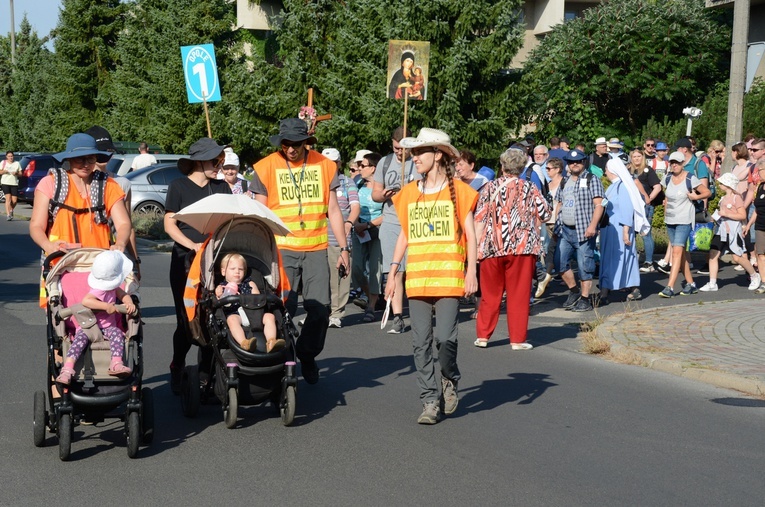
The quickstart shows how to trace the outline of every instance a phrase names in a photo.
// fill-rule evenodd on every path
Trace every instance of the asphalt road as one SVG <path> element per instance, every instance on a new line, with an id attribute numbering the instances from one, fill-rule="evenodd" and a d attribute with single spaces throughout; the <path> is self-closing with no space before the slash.
<path id="1" fill-rule="evenodd" d="M 185 419 L 178 399 L 169 392 L 168 377 L 174 316 L 167 280 L 169 255 L 142 251 L 144 278 L 141 294 L 145 328 L 146 384 L 154 390 L 157 414 L 155 443 L 141 449 L 137 460 L 127 458 L 122 424 L 115 422 L 75 428 L 71 462 L 59 462 L 56 437 L 49 434 L 44 449 L 32 445 L 32 392 L 45 387 L 45 318 L 35 303 L 39 270 L 38 251 L 27 237 L 27 222 L 16 221 L 0 224 L 0 337 L 0 505 L 41 505 L 45 503 L 132 505 L 310 504 L 315 505 L 765 505 L 765 423 L 765 403 L 724 390 L 634 366 L 615 364 L 581 353 L 572 314 L 537 306 L 530 339 L 538 345 L 532 352 L 513 352 L 505 340 L 492 342 L 486 350 L 473 347 L 474 329 L 466 314 L 460 329 L 460 404 L 456 413 L 433 427 L 415 424 L 420 408 L 414 377 L 409 334 L 387 336 L 376 323 L 364 324 L 354 307 L 341 330 L 330 330 L 325 351 L 319 361 L 323 377 L 318 385 L 299 384 L 297 416 L 293 427 L 284 427 L 270 405 L 241 409 L 238 427 L 226 430 L 219 405 L 203 406 L 197 419 Z"/>

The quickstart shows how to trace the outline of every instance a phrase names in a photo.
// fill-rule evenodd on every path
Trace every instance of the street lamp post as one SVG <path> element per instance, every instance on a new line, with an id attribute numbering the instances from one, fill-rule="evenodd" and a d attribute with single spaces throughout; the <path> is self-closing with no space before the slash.
<path id="1" fill-rule="evenodd" d="M 11 51 L 11 62 L 13 66 L 15 63 L 15 32 L 14 9 L 14 4 L 13 0 L 9 0 L 10 2 L 10 25 L 11 29 L 10 33 Z"/>

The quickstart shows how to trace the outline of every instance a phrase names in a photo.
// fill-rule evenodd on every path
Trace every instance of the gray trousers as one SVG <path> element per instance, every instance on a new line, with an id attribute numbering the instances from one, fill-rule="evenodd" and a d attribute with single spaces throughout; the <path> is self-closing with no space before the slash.
<path id="1" fill-rule="evenodd" d="M 302 288 L 303 306 L 307 314 L 301 333 L 296 345 L 296 354 L 301 361 L 313 359 L 320 354 L 324 347 L 329 321 L 330 292 L 329 287 L 330 280 L 327 256 L 327 250 L 311 252 L 303 252 L 281 249 L 281 253 L 285 271 L 290 283 L 291 289 L 285 306 L 290 315 L 294 317 L 298 307 L 298 297 L 297 290 L 302 279 Z"/>
<path id="2" fill-rule="evenodd" d="M 420 398 L 423 402 L 438 401 L 440 394 L 440 386 L 435 374 L 435 360 L 433 356 L 434 337 L 441 371 L 441 376 L 457 382 L 461 376 L 457 365 L 458 331 L 458 317 L 459 305 L 458 298 L 409 298 L 409 307 L 414 359 L 417 377 L 417 383 L 420 389 Z M 435 329 L 432 320 L 432 310 L 435 306 Z"/>

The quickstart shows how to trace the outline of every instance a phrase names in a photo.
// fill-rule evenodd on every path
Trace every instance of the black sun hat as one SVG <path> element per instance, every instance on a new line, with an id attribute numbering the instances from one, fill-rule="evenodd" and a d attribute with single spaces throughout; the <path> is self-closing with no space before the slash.
<path id="1" fill-rule="evenodd" d="M 299 118 L 286 118 L 288 119 L 281 120 L 279 126 L 279 134 L 268 137 L 271 144 L 275 146 L 281 146 L 283 141 L 298 142 L 307 141 L 307 144 L 315 145 L 317 141 L 315 137 L 309 134 L 305 121 Z"/>
<path id="2" fill-rule="evenodd" d="M 193 167 L 193 161 L 207 161 L 216 159 L 223 151 L 227 147 L 224 145 L 218 145 L 216 141 L 210 138 L 205 137 L 198 140 L 188 149 L 189 157 L 183 157 L 178 160 L 178 167 L 182 174 L 187 175 L 190 173 Z"/>

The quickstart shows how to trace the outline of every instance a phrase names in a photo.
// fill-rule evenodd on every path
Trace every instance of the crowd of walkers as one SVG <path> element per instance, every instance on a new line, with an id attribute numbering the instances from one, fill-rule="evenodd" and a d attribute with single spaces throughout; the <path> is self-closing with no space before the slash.
<path id="1" fill-rule="evenodd" d="M 205 137 L 196 142 L 178 165 L 184 177 L 172 182 L 168 191 L 164 227 L 175 243 L 170 264 L 170 279 L 178 319 L 171 370 L 171 387 L 177 394 L 190 343 L 183 297 L 188 253 L 200 250 L 205 236 L 173 218 L 174 212 L 212 193 L 245 194 L 271 208 L 285 223 L 292 233 L 276 240 L 292 290 L 286 297 L 287 311 L 296 315 L 300 287 L 305 313 L 296 349 L 305 381 L 313 385 L 321 379 L 317 358 L 323 349 L 328 327 L 342 328 L 349 302 L 363 308 L 362 323 L 376 322 L 387 304 L 391 316 L 386 333 L 406 333 L 405 309 L 407 305 L 422 410 L 417 422 L 430 425 L 456 410 L 458 401 L 457 331 L 461 304 L 475 303 L 475 346 L 485 348 L 495 332 L 503 307 L 507 313 L 507 331 L 512 350 L 531 350 L 527 335 L 530 307 L 547 293 L 556 293 L 552 281 L 559 278 L 562 308 L 582 313 L 617 300 L 641 300 L 641 276 L 660 270 L 670 277 L 658 296 L 666 298 L 718 290 L 719 256 L 730 252 L 739 270 L 746 272 L 748 289 L 762 295 L 765 259 L 765 139 L 752 136 L 728 148 L 716 140 L 701 152 L 691 136 L 669 144 L 652 138 L 628 152 L 616 137 L 572 146 L 565 137 L 550 139 L 549 144 L 535 144 L 531 137 L 514 143 L 500 155 L 498 170 L 480 164 L 471 150 L 456 148 L 447 132 L 423 127 L 416 136 L 400 126 L 392 132 L 390 155 L 359 149 L 347 165 L 337 148 L 313 149 L 319 142 L 302 119 L 290 118 L 280 122 L 278 134 L 269 138 L 276 151 L 255 164 L 247 182 L 238 177 L 239 160 L 233 150 Z M 50 196 L 39 186 L 30 229 L 32 237 L 46 252 L 69 249 L 70 243 L 135 250 L 129 227 L 129 205 L 112 206 L 127 196 L 114 185 L 104 208 L 116 227 L 116 243 L 102 234 L 92 241 L 69 230 L 46 235 Z M 92 136 L 77 134 L 68 140 L 67 152 L 87 146 L 86 155 L 67 159 L 72 198 L 87 198 L 100 153 Z M 698 226 L 708 226 L 712 231 L 707 266 L 695 272 L 709 275 L 708 282 L 697 288 L 687 246 Z M 665 257 L 654 260 L 654 215 L 662 208 L 669 243 Z M 725 157 L 733 158 L 733 170 L 722 173 Z M 677 280 L 682 273 L 684 284 L 676 293 Z M 95 230 L 87 222 L 77 230 Z M 637 247 L 642 237 L 643 260 Z M 440 370 L 437 376 L 434 345 Z"/>

